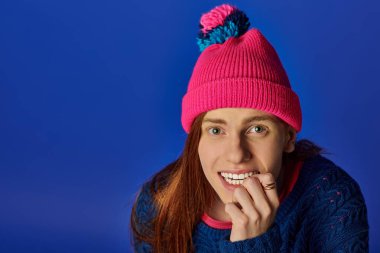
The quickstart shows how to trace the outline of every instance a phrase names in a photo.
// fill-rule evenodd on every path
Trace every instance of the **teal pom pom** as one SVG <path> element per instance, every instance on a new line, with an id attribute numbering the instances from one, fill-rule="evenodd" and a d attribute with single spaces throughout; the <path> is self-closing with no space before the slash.
<path id="1" fill-rule="evenodd" d="M 214 44 L 220 44 L 225 42 L 228 38 L 232 37 L 236 37 L 239 35 L 239 31 L 237 26 L 231 21 L 228 21 L 227 23 L 222 26 L 219 26 L 214 29 L 209 33 L 208 34 L 207 38 L 197 38 L 197 43 L 199 47 L 201 52 L 206 48 L 211 45 Z"/>

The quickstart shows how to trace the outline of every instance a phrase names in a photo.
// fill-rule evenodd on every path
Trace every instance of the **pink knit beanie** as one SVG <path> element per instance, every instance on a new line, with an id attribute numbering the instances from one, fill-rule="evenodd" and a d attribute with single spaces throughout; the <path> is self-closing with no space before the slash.
<path id="1" fill-rule="evenodd" d="M 201 53 L 195 65 L 189 82 L 187 92 L 182 99 L 182 112 L 181 121 L 184 129 L 188 134 L 194 120 L 200 113 L 219 108 L 251 108 L 270 113 L 280 118 L 294 128 L 298 133 L 301 129 L 302 117 L 299 99 L 292 89 L 286 73 L 276 52 L 269 42 L 256 27 L 248 30 L 250 24 L 246 15 L 235 7 L 227 4 L 223 4 L 202 15 L 200 22 L 201 30 L 197 38 Z"/>

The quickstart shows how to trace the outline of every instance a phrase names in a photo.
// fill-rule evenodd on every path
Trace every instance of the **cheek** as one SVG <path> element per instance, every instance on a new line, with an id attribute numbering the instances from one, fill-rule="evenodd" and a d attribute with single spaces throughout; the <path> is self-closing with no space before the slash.
<path id="1" fill-rule="evenodd" d="M 199 157 L 202 167 L 206 174 L 207 169 L 208 171 L 210 161 L 212 160 L 212 153 L 210 147 L 205 143 L 201 140 L 198 147 L 198 153 Z"/>
<path id="2" fill-rule="evenodd" d="M 206 177 L 210 183 L 214 180 L 215 173 L 217 165 L 216 166 L 218 159 L 219 155 L 218 154 L 218 149 L 213 146 L 212 143 L 210 143 L 201 139 L 199 143 L 198 150 L 199 159 L 204 173 Z"/>
<path id="3" fill-rule="evenodd" d="M 282 160 L 282 153 L 283 155 L 282 149 L 279 143 L 275 142 L 268 145 L 263 145 L 259 148 L 255 150 L 258 150 L 255 152 L 257 157 L 260 157 L 261 162 L 263 163 L 267 172 L 272 173 L 276 178 L 279 174 L 279 172 L 281 168 Z"/>

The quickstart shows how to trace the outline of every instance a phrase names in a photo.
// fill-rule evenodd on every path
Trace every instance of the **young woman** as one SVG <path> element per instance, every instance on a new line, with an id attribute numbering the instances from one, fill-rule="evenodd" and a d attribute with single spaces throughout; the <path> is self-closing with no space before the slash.
<path id="1" fill-rule="evenodd" d="M 322 155 L 322 149 L 308 140 L 296 141 L 297 133 L 301 130 L 302 116 L 298 97 L 291 88 L 287 75 L 275 50 L 258 29 L 248 29 L 250 24 L 245 14 L 233 6 L 225 4 L 215 8 L 201 17 L 200 32 L 198 38 L 201 53 L 194 68 L 182 105 L 182 125 L 188 135 L 182 155 L 160 171 L 150 180 L 144 184 L 132 209 L 131 224 L 135 252 L 368 252 L 368 232 L 367 211 L 363 196 L 357 183 L 343 170 Z"/>

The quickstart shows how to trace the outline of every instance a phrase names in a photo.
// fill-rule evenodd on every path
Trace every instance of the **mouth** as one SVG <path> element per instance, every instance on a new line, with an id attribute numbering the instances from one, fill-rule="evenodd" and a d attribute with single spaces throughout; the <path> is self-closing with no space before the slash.
<path id="1" fill-rule="evenodd" d="M 260 174 L 260 172 L 258 171 L 249 171 L 251 172 L 241 173 L 234 173 L 222 172 L 218 172 L 218 173 L 223 179 L 223 181 L 230 185 L 241 185 L 245 179 L 252 176 L 253 175 Z"/>

